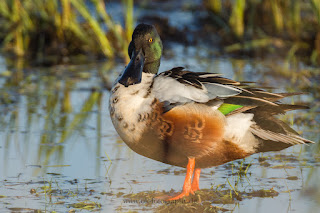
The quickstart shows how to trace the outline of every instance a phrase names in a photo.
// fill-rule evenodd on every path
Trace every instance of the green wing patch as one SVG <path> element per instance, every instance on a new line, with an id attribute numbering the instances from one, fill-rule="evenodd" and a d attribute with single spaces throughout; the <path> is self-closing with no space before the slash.
<path id="1" fill-rule="evenodd" d="M 239 108 L 244 107 L 240 105 L 229 104 L 225 103 L 221 105 L 218 109 L 219 111 L 225 115 Z"/>

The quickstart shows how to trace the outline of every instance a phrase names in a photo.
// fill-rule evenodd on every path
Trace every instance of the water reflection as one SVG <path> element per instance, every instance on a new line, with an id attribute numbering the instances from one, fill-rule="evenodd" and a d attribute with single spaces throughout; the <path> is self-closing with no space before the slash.
<path id="1" fill-rule="evenodd" d="M 101 108 L 103 89 L 97 73 L 97 66 L 94 64 L 95 72 L 90 74 L 92 67 L 78 67 L 76 72 L 70 72 L 69 68 L 35 69 L 25 74 L 19 63 L 13 69 L 13 74 L 5 79 L 1 85 L 3 91 L 10 91 L 14 90 L 17 94 L 16 101 L 8 105 L 7 111 L 1 112 L 2 116 L 1 123 L 3 147 L 1 150 L 3 158 L 1 162 L 1 174 L 8 176 L 21 172 L 20 168 L 26 164 L 39 165 L 39 167 L 32 172 L 33 177 L 41 174 L 45 174 L 49 165 L 65 165 L 66 146 L 76 146 L 76 137 L 90 135 L 95 138 L 95 143 L 87 144 L 89 146 L 96 146 L 98 150 L 101 145 Z M 53 71 L 60 70 L 60 74 L 56 75 Z M 16 159 L 13 161 L 21 161 L 12 163 L 11 158 Z M 69 72 L 64 74 L 62 72 Z"/>
<path id="2" fill-rule="evenodd" d="M 7 195 L 9 199 L 1 198 L 0 202 L 9 202 L 6 207 L 26 206 L 16 199 L 11 203 L 10 199 L 17 195 L 17 191 L 23 196 L 28 196 L 31 188 L 42 187 L 43 184 L 25 185 L 26 182 L 43 180 L 47 181 L 54 180 L 63 193 L 78 187 L 83 188 L 77 193 L 79 199 L 89 196 L 87 188 L 95 191 L 105 209 L 109 207 L 114 210 L 122 206 L 124 211 L 142 206 L 123 204 L 123 194 L 143 192 L 154 190 L 164 190 L 168 191 L 172 188 L 179 192 L 184 176 L 182 169 L 153 161 L 135 154 L 122 143 L 114 129 L 108 116 L 108 89 L 125 64 L 116 64 L 112 61 L 83 66 L 59 66 L 47 68 L 24 68 L 23 62 L 17 62 L 9 65 L 0 59 L 0 93 L 7 98 L 1 98 L 0 116 L 0 195 Z M 306 147 L 298 146 L 280 153 L 267 153 L 262 156 L 255 155 L 247 159 L 205 170 L 201 188 L 207 189 L 214 188 L 231 190 L 226 180 L 239 191 L 250 189 L 254 190 L 275 188 L 280 193 L 278 197 L 272 200 L 260 198 L 246 199 L 231 205 L 219 205 L 230 210 L 252 212 L 271 206 L 278 207 L 289 200 L 293 206 L 281 207 L 284 211 L 289 208 L 300 210 L 306 206 L 304 202 L 310 197 L 316 200 L 311 206 L 319 201 L 317 178 L 319 174 L 319 144 Z M 319 69 L 304 67 L 290 68 L 290 75 L 283 70 L 286 64 L 265 60 L 252 61 L 239 59 L 214 58 L 212 51 L 202 47 L 197 48 L 178 46 L 165 54 L 160 70 L 165 70 L 178 65 L 184 65 L 191 70 L 223 73 L 227 77 L 240 80 L 263 82 L 270 86 L 282 88 L 276 91 L 304 91 L 310 94 L 285 100 L 289 102 L 311 102 L 311 110 L 291 113 L 283 118 L 292 123 L 298 131 L 311 140 L 319 141 L 319 93 L 318 81 Z M 44 209 L 44 205 L 49 205 L 51 210 L 67 211 L 67 205 L 53 206 L 54 201 L 48 201 L 41 197 L 28 198 L 35 208 Z M 240 163 L 251 164 L 248 175 L 239 179 L 237 174 Z M 70 203 L 70 199 L 65 198 L 63 202 Z M 5 70 L 11 70 L 10 75 L 6 74 Z M 262 161 L 263 156 L 266 160 Z"/>

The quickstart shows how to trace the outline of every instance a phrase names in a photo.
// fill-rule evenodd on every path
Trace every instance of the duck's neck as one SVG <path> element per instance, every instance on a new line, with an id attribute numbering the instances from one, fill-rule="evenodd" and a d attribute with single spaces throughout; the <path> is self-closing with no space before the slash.
<path id="1" fill-rule="evenodd" d="M 157 73 L 159 69 L 160 63 L 160 59 L 149 63 L 144 64 L 143 72 L 148 73 L 157 74 Z"/>

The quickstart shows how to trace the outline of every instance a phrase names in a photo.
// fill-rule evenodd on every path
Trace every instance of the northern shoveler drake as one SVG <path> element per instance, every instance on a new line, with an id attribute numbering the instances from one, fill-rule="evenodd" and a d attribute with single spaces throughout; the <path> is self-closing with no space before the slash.
<path id="1" fill-rule="evenodd" d="M 220 74 L 188 71 L 181 67 L 176 67 L 170 70 L 157 74 L 163 49 L 161 39 L 153 25 L 139 24 L 134 30 L 128 51 L 131 60 L 125 69 L 116 81 L 111 92 L 109 104 L 110 115 L 114 126 L 123 141 L 133 150 L 143 156 L 168 164 L 187 168 L 186 176 L 183 187 L 182 192 L 176 196 L 172 197 L 168 200 L 176 200 L 193 193 L 199 189 L 199 180 L 201 168 L 214 167 L 238 159 L 244 158 L 255 153 L 281 150 L 295 144 L 304 144 L 313 142 L 302 137 L 285 123 L 275 117 L 275 115 L 298 109 L 306 109 L 306 106 L 283 104 L 277 101 L 287 96 L 296 95 L 292 93 L 271 93 L 247 84 L 224 78 Z"/>

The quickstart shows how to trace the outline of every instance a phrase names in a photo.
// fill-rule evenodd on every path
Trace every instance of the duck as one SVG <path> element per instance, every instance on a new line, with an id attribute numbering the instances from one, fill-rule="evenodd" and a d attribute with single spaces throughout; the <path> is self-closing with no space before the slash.
<path id="1" fill-rule="evenodd" d="M 186 175 L 181 192 L 173 196 L 169 196 L 166 200 L 177 200 L 195 193 L 199 189 L 200 169 L 218 166 L 234 160 L 241 159 L 257 153 L 282 150 L 293 145 L 313 143 L 313 141 L 303 138 L 287 124 L 275 116 L 293 110 L 308 109 L 308 106 L 280 103 L 279 99 L 302 93 L 273 93 L 246 82 L 240 82 L 226 78 L 219 73 L 195 72 L 187 70 L 183 67 L 175 67 L 170 70 L 159 73 L 160 62 L 163 51 L 162 41 L 156 29 L 153 25 L 141 23 L 134 30 L 128 48 L 128 53 L 130 61 L 112 86 L 109 101 L 109 111 L 112 122 L 121 139 L 135 152 L 148 158 L 170 165 L 186 168 Z"/>

